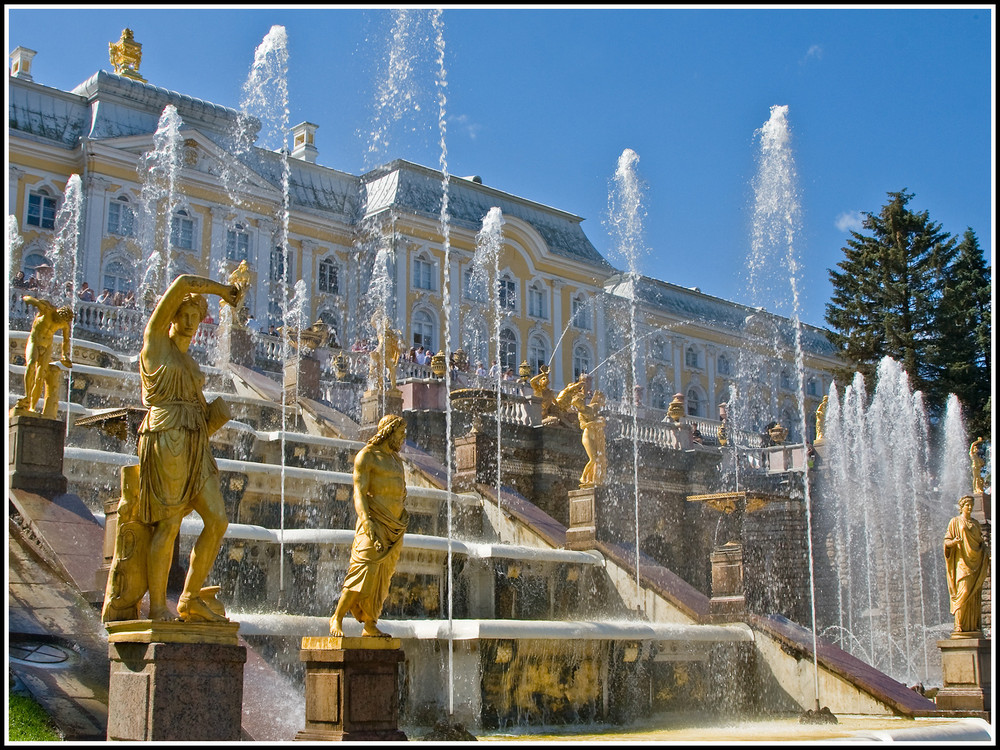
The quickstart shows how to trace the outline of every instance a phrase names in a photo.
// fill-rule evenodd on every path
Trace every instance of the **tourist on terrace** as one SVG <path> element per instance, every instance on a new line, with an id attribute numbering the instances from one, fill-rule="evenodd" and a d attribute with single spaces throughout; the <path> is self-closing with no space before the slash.
<path id="1" fill-rule="evenodd" d="M 96 301 L 101 304 L 111 304 L 112 302 L 113 296 L 110 288 L 105 288 L 102 292 L 98 297 Z"/>
<path id="2" fill-rule="evenodd" d="M 487 376 L 487 372 L 482 361 L 478 361 L 477 364 L 475 373 L 477 377 L 484 378 Z"/>
<path id="3" fill-rule="evenodd" d="M 94 302 L 96 298 L 92 288 L 91 289 L 87 281 L 83 281 L 79 295 L 79 299 L 84 302 Z"/>
<path id="4" fill-rule="evenodd" d="M 124 300 L 123 306 L 129 309 L 136 309 L 136 305 L 135 294 L 134 290 L 129 289 L 126 294 Z"/>

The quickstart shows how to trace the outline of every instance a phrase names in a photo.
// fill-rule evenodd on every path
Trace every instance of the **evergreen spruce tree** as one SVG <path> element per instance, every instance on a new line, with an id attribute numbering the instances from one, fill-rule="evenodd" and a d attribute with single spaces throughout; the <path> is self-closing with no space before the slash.
<path id="1" fill-rule="evenodd" d="M 936 311 L 942 300 L 945 274 L 956 252 L 955 240 L 930 219 L 927 212 L 915 213 L 907 207 L 914 194 L 904 191 L 887 193 L 889 200 L 879 213 L 865 213 L 863 229 L 871 234 L 853 231 L 843 250 L 845 257 L 829 274 L 834 288 L 831 302 L 826 305 L 826 321 L 831 327 L 829 338 L 848 362 L 850 371 L 861 371 L 870 390 L 874 387 L 876 367 L 882 358 L 888 356 L 899 362 L 909 375 L 912 389 L 927 392 L 938 373 Z M 934 411 L 944 405 L 938 402 L 929 405 Z"/>
<path id="2" fill-rule="evenodd" d="M 949 393 L 954 393 L 961 401 L 970 437 L 990 435 L 991 420 L 990 387 L 991 305 L 991 273 L 975 233 L 969 227 L 958 246 L 954 261 L 947 270 L 937 321 L 938 332 L 934 363 L 938 378 L 932 396 L 936 400 L 946 399 Z"/>

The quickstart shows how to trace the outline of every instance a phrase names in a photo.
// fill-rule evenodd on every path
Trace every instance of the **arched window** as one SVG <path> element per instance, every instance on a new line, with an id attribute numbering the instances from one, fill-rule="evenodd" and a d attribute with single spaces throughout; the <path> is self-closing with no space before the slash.
<path id="1" fill-rule="evenodd" d="M 574 347 L 573 354 L 573 376 L 574 380 L 578 379 L 581 374 L 586 373 L 590 373 L 592 362 L 590 350 L 585 346 L 581 344 Z"/>
<path id="2" fill-rule="evenodd" d="M 331 258 L 326 258 L 320 262 L 318 269 L 318 286 L 320 291 L 332 294 L 339 294 L 339 268 L 335 261 Z"/>
<path id="3" fill-rule="evenodd" d="M 412 341 L 414 347 L 422 346 L 426 349 L 435 352 L 434 337 L 435 326 L 432 316 L 426 310 L 419 310 L 413 315 L 412 322 Z"/>
<path id="4" fill-rule="evenodd" d="M 108 214 L 107 233 L 116 235 L 130 237 L 135 235 L 135 215 L 127 196 L 123 195 L 111 201 L 108 206 Z"/>
<path id="5" fill-rule="evenodd" d="M 819 393 L 819 388 L 817 380 L 815 377 L 810 377 L 807 382 L 806 390 L 808 395 L 813 396 L 817 396 Z"/>
<path id="6" fill-rule="evenodd" d="M 659 379 L 656 379 L 649 384 L 649 402 L 651 407 L 657 409 L 666 410 L 669 404 L 668 391 L 663 381 Z"/>
<path id="7" fill-rule="evenodd" d="M 413 288 L 432 291 L 435 289 L 434 280 L 434 265 L 430 259 L 425 253 L 421 252 L 413 258 Z"/>
<path id="8" fill-rule="evenodd" d="M 106 264 L 102 277 L 102 288 L 110 289 L 113 292 L 122 292 L 123 294 L 134 289 L 134 280 L 131 272 L 126 264 L 118 260 L 112 260 Z"/>
<path id="9" fill-rule="evenodd" d="M 171 223 L 170 242 L 172 246 L 182 249 L 189 250 L 194 250 L 194 222 L 186 209 L 180 209 L 175 212 L 171 219 Z"/>
<path id="10" fill-rule="evenodd" d="M 572 325 L 577 328 L 585 330 L 591 330 L 591 312 L 586 298 L 582 294 L 573 297 L 571 300 L 571 315 Z"/>
<path id="11" fill-rule="evenodd" d="M 699 357 L 697 349 L 692 346 L 688 346 L 685 352 L 685 363 L 688 368 L 699 368 Z"/>
<path id="12" fill-rule="evenodd" d="M 276 246 L 271 249 L 269 261 L 269 281 L 276 282 L 282 280 L 285 274 L 285 254 L 281 246 Z"/>
<path id="13" fill-rule="evenodd" d="M 500 331 L 499 352 L 499 362 L 502 370 L 513 369 L 517 374 L 519 364 L 518 361 L 518 349 L 516 335 L 512 329 L 503 327 Z"/>
<path id="14" fill-rule="evenodd" d="M 57 205 L 57 199 L 51 195 L 48 189 L 42 188 L 29 192 L 25 225 L 38 227 L 44 229 L 54 229 Z"/>
<path id="15" fill-rule="evenodd" d="M 480 274 L 474 273 L 474 269 L 471 265 L 466 267 L 463 273 L 463 296 L 468 299 L 475 301 L 482 302 L 486 302 L 486 286 Z"/>
<path id="16" fill-rule="evenodd" d="M 697 390 L 693 388 L 688 390 L 685 398 L 687 410 L 687 414 L 690 416 L 702 416 L 702 401 Z"/>
<path id="17" fill-rule="evenodd" d="M 659 361 L 667 361 L 667 353 L 666 342 L 661 337 L 657 336 L 653 338 L 650 347 L 650 355 L 652 359 Z"/>
<path id="18" fill-rule="evenodd" d="M 731 367 L 728 358 L 724 355 L 719 355 L 717 363 L 717 368 L 718 374 L 726 376 L 731 375 Z"/>
<path id="19" fill-rule="evenodd" d="M 505 310 L 512 311 L 516 310 L 516 282 L 508 275 L 504 275 L 498 282 L 498 296 L 499 306 L 501 310 Z"/>
<path id="20" fill-rule="evenodd" d="M 225 258 L 237 262 L 249 259 L 249 243 L 250 237 L 242 224 L 235 224 L 232 229 L 227 231 Z"/>
<path id="21" fill-rule="evenodd" d="M 547 364 L 548 360 L 548 355 L 546 343 L 542 337 L 536 334 L 529 339 L 528 352 L 528 362 L 531 368 L 532 374 L 539 373 L 541 365 Z"/>
<path id="22" fill-rule="evenodd" d="M 528 314 L 533 317 L 546 320 L 549 318 L 548 314 L 547 291 L 541 282 L 534 282 L 529 286 L 528 293 Z"/>
<path id="23" fill-rule="evenodd" d="M 22 263 L 22 267 L 24 271 L 26 279 L 34 277 L 36 273 L 36 268 L 40 266 L 47 266 L 51 265 L 47 257 L 38 253 L 31 253 L 23 258 Z"/>

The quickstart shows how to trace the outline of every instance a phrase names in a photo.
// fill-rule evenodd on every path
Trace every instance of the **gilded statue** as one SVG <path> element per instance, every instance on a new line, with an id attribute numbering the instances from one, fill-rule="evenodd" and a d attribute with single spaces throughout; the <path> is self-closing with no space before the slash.
<path id="1" fill-rule="evenodd" d="M 381 313 L 376 313 L 371 322 L 376 332 L 377 340 L 376 347 L 370 354 L 369 381 L 373 383 L 374 392 L 382 392 L 385 387 L 383 377 L 388 380 L 390 392 L 396 391 L 396 370 L 401 348 L 401 336 L 400 332 L 391 328 L 389 317 Z"/>
<path id="2" fill-rule="evenodd" d="M 550 386 L 550 377 L 548 365 L 542 365 L 539 370 L 539 373 L 532 377 L 529 381 L 533 394 L 541 400 L 541 413 L 544 424 L 547 418 L 550 422 L 558 420 L 558 417 L 555 412 L 555 399 L 556 395 Z"/>
<path id="3" fill-rule="evenodd" d="M 588 462 L 585 466 L 580 478 L 580 488 L 603 485 L 607 467 L 605 432 L 605 418 L 599 414 L 606 401 L 602 391 L 596 390 L 588 404 L 582 390 L 578 390 L 572 402 L 578 414 L 579 425 L 582 431 L 582 443 L 588 455 Z"/>
<path id="4" fill-rule="evenodd" d="M 116 74 L 140 81 L 146 81 L 139 73 L 142 53 L 141 51 L 142 45 L 134 40 L 133 30 L 125 28 L 118 42 L 109 44 L 109 59 Z"/>
<path id="5" fill-rule="evenodd" d="M 559 423 L 569 427 L 573 424 L 571 410 L 575 399 L 581 398 L 586 391 L 587 383 L 586 375 L 582 374 L 579 379 L 570 383 L 554 396 L 549 407 L 549 416 L 545 418 L 544 403 L 543 401 L 543 425 Z"/>
<path id="6" fill-rule="evenodd" d="M 29 334 L 25 351 L 24 396 L 16 402 L 13 411 L 34 412 L 37 403 L 44 393 L 42 416 L 53 419 L 57 418 L 60 370 L 51 360 L 54 335 L 62 331 L 62 354 L 60 361 L 66 368 L 71 368 L 71 324 L 75 315 L 70 307 L 57 307 L 48 301 L 25 294 L 23 301 L 38 309 Z"/>
<path id="7" fill-rule="evenodd" d="M 982 472 L 983 467 L 985 463 L 981 453 L 981 446 L 984 441 L 984 437 L 978 437 L 970 446 L 969 452 L 971 463 L 972 481 L 973 493 L 983 493 L 985 489 L 985 481 Z"/>
<path id="8" fill-rule="evenodd" d="M 228 278 L 229 284 L 233 286 L 239 286 L 244 289 L 249 289 L 251 284 L 251 275 L 247 261 L 244 258 L 230 274 Z M 234 327 L 241 329 L 246 329 L 249 319 L 249 307 L 241 300 L 241 304 L 235 307 L 232 307 L 230 311 Z"/>
<path id="9" fill-rule="evenodd" d="M 982 527 L 972 516 L 974 496 L 965 495 L 959 501 L 960 516 L 953 517 L 949 523 L 944 541 L 944 552 L 951 606 L 950 610 L 954 617 L 953 638 L 970 637 L 981 632 L 982 587 L 989 570 L 989 551 L 985 544 Z"/>
<path id="10" fill-rule="evenodd" d="M 293 328 L 278 328 L 279 332 L 283 331 L 287 331 L 290 343 L 296 348 L 297 342 L 301 341 L 302 348 L 307 351 L 318 349 L 326 345 L 330 337 L 331 327 L 321 319 L 315 322 L 306 328 L 300 330 Z"/>
<path id="11" fill-rule="evenodd" d="M 815 428 L 816 436 L 814 444 L 818 444 L 822 443 L 824 439 L 825 419 L 829 399 L 829 395 L 824 395 L 815 412 Z"/>
<path id="12" fill-rule="evenodd" d="M 406 495 L 404 468 L 399 453 L 405 440 L 406 424 L 402 417 L 390 414 L 382 417 L 375 433 L 355 457 L 353 473 L 354 501 L 357 518 L 349 566 L 338 603 L 330 621 L 330 634 L 335 637 L 343 637 L 343 619 L 348 612 L 363 624 L 362 636 L 389 637 L 377 625 L 402 548 L 409 515 L 404 506 Z"/>
<path id="13" fill-rule="evenodd" d="M 205 376 L 187 350 L 209 306 L 204 294 L 216 294 L 237 310 L 246 291 L 240 284 L 227 285 L 200 276 L 184 274 L 174 280 L 154 308 L 145 329 L 139 360 L 142 404 L 149 409 L 138 430 L 138 477 L 123 472 L 121 519 L 109 581 L 103 620 L 129 619 L 118 615 L 131 607 L 125 590 L 135 591 L 136 583 L 126 580 L 133 576 L 143 581 L 139 588 L 149 590 L 149 620 L 170 620 L 166 598 L 167 581 L 176 538 L 183 518 L 194 509 L 205 524 L 193 547 L 184 584 L 176 608 L 180 620 L 188 622 L 228 622 L 220 605 L 202 587 L 218 555 L 228 524 L 219 481 L 219 471 L 209 445 L 209 437 L 229 420 L 229 409 L 221 396 L 208 404 L 203 393 Z M 137 531 L 136 523 L 148 531 L 134 538 L 149 548 L 134 558 L 123 530 Z M 145 571 L 136 571 L 135 559 L 145 560 Z"/>

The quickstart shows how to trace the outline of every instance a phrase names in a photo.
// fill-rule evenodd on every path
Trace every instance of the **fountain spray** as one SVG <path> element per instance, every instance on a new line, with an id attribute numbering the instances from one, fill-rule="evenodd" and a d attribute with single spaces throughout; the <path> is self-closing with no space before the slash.
<path id="1" fill-rule="evenodd" d="M 788 107 L 775 105 L 771 109 L 770 119 L 760 130 L 761 138 L 760 164 L 756 182 L 752 232 L 752 248 L 750 268 L 753 290 L 766 282 L 756 275 L 764 267 L 768 246 L 784 251 L 783 264 L 788 274 L 792 299 L 792 322 L 794 330 L 794 345 L 799 431 L 805 444 L 808 433 L 805 410 L 805 373 L 798 283 L 800 270 L 795 241 L 800 222 L 800 208 L 797 195 L 796 174 L 790 147 L 790 133 L 787 120 Z M 816 624 L 815 579 L 812 540 L 812 517 L 810 488 L 809 461 L 804 461 L 804 499 L 806 514 L 813 652 L 815 708 L 820 711 L 819 678 Z"/>
<path id="2" fill-rule="evenodd" d="M 629 401 L 632 420 L 634 507 L 635 520 L 636 600 L 641 603 L 640 578 L 639 520 L 638 445 L 638 379 L 636 321 L 636 311 L 639 279 L 638 258 L 642 243 L 642 201 L 643 187 L 635 170 L 640 156 L 631 149 L 625 149 L 619 157 L 614 177 L 616 188 L 610 194 L 611 204 L 609 214 L 612 230 L 617 239 L 618 252 L 627 260 L 630 286 L 628 349 L 631 353 L 630 363 L 633 392 Z"/>

